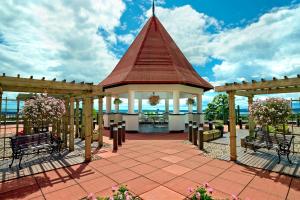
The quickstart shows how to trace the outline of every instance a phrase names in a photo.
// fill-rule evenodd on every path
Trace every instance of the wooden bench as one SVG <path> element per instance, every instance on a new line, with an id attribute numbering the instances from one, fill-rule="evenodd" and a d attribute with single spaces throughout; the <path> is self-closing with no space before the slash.
<path id="1" fill-rule="evenodd" d="M 49 153 L 52 154 L 55 152 L 60 152 L 61 145 L 61 141 L 53 138 L 51 133 L 47 132 L 41 132 L 43 133 L 38 133 L 30 135 L 26 135 L 16 136 L 10 138 L 11 142 L 12 154 L 12 159 L 13 157 L 11 164 L 9 165 L 10 169 L 14 161 L 14 159 L 19 159 L 19 168 L 21 168 L 21 163 L 23 156 L 28 154 L 31 153 L 35 153 L 39 154 L 40 150 L 45 150 Z"/>
<path id="2" fill-rule="evenodd" d="M 249 146 L 255 153 L 257 149 L 261 148 L 265 148 L 269 150 L 271 149 L 275 149 L 277 153 L 278 157 L 278 162 L 279 164 L 281 160 L 281 156 L 286 155 L 289 162 L 290 164 L 291 162 L 289 156 L 291 152 L 291 150 L 290 150 L 294 137 L 293 135 L 287 135 L 279 133 L 270 134 L 260 129 L 256 129 L 255 132 L 255 136 L 253 137 L 248 136 L 244 139 L 244 143 L 245 151 L 246 153 Z"/>

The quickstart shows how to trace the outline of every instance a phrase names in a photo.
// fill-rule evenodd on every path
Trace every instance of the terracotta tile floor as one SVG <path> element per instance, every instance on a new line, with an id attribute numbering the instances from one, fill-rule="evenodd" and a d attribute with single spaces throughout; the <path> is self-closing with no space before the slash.
<path id="1" fill-rule="evenodd" d="M 92 192 L 98 195 L 111 195 L 111 187 L 120 184 L 126 184 L 132 193 L 136 194 L 146 200 L 182 200 L 189 196 L 188 187 L 195 187 L 201 185 L 206 182 L 214 189 L 213 196 L 219 199 L 230 199 L 232 194 L 236 195 L 243 199 L 259 200 L 264 199 L 288 199 L 293 200 L 300 199 L 300 182 L 299 178 L 295 178 L 280 174 L 249 167 L 245 167 L 232 162 L 223 161 L 204 157 L 200 151 L 195 147 L 189 144 L 183 142 L 182 134 L 158 135 L 146 135 L 135 134 L 127 136 L 129 139 L 119 149 L 118 153 L 112 153 L 110 149 L 97 151 L 97 154 L 103 158 L 87 164 L 81 164 L 70 167 L 59 169 L 0 183 L 0 199 L 80 199 Z"/>

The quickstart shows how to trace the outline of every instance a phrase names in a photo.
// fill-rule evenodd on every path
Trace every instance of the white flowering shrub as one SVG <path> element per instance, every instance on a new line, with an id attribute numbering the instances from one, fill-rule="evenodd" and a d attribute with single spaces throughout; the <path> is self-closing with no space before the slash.
<path id="1" fill-rule="evenodd" d="M 66 110 L 65 106 L 64 101 L 53 97 L 47 96 L 47 94 L 37 94 L 30 99 L 25 101 L 24 107 L 22 111 L 22 115 L 23 114 L 25 118 L 30 120 L 34 126 L 37 126 L 44 123 L 45 122 L 52 122 L 59 119 L 65 114 Z"/>
<path id="2" fill-rule="evenodd" d="M 273 125 L 275 126 L 280 124 L 284 124 L 287 122 L 288 118 L 291 113 L 290 101 L 282 98 L 269 98 L 265 100 L 259 100 L 255 101 L 249 109 L 250 110 L 250 114 L 253 118 L 256 123 L 262 126 Z"/>

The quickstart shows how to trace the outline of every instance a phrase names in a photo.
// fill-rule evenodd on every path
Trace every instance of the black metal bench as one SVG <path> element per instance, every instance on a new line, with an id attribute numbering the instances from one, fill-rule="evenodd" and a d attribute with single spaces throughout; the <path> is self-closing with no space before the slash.
<path id="1" fill-rule="evenodd" d="M 55 152 L 60 152 L 61 146 L 61 141 L 58 139 L 53 138 L 52 136 L 53 135 L 48 132 L 41 132 L 43 133 L 38 133 L 30 135 L 15 136 L 10 138 L 11 142 L 12 154 L 12 161 L 10 165 L 9 164 L 10 169 L 14 161 L 14 159 L 19 159 L 19 168 L 21 168 L 21 162 L 24 155 L 31 153 L 35 153 L 39 154 L 40 150 L 45 150 L 51 154 Z"/>
<path id="2" fill-rule="evenodd" d="M 245 151 L 246 153 L 249 146 L 255 153 L 257 149 L 261 148 L 265 148 L 269 150 L 271 149 L 275 149 L 277 153 L 278 157 L 278 163 L 280 163 L 282 155 L 286 155 L 289 162 L 290 163 L 292 163 L 289 158 L 291 151 L 290 149 L 293 141 L 294 137 L 293 135 L 287 135 L 279 133 L 272 134 L 272 135 L 260 129 L 256 129 L 255 132 L 255 136 L 253 137 L 248 136 L 246 137 L 244 143 Z"/>

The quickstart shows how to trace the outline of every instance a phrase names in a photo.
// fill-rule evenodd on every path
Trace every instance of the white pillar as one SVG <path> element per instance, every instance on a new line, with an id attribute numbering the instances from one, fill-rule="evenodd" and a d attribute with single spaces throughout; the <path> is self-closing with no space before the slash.
<path id="1" fill-rule="evenodd" d="M 106 96 L 106 113 L 111 113 L 111 96 Z"/>
<path id="2" fill-rule="evenodd" d="M 180 104 L 179 98 L 179 94 L 180 94 L 178 90 L 174 90 L 176 91 L 173 91 L 173 114 L 179 114 L 179 102 Z"/>
<path id="3" fill-rule="evenodd" d="M 118 113 L 119 111 L 119 104 L 114 104 L 115 108 L 115 113 Z M 120 97 L 116 96 L 115 99 Z"/>
<path id="4" fill-rule="evenodd" d="M 141 113 L 142 113 L 142 99 L 140 99 L 142 98 L 138 99 L 138 112 Z"/>
<path id="5" fill-rule="evenodd" d="M 169 110 L 169 99 L 167 97 L 165 100 L 165 112 L 167 112 L 168 114 Z"/>
<path id="6" fill-rule="evenodd" d="M 133 90 L 129 90 L 128 93 L 128 113 L 130 114 L 134 114 L 134 100 L 135 92 Z"/>
<path id="7" fill-rule="evenodd" d="M 202 113 L 202 94 L 198 94 L 197 97 L 197 111 L 198 113 Z"/>

